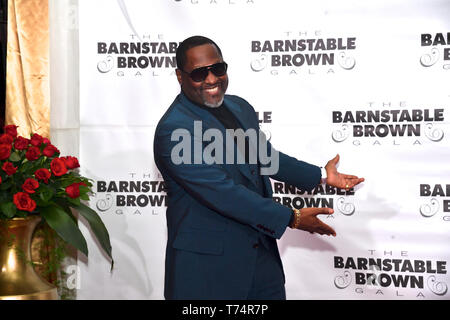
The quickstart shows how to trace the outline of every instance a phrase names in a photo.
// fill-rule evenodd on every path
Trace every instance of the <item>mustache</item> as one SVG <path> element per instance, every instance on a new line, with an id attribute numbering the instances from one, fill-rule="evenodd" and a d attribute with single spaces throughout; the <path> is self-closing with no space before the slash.
<path id="1" fill-rule="evenodd" d="M 219 86 L 217 87 L 222 87 L 223 89 L 223 82 L 221 81 L 219 81 L 213 84 L 203 85 L 201 88 L 202 90 L 209 89 L 213 88 Z"/>

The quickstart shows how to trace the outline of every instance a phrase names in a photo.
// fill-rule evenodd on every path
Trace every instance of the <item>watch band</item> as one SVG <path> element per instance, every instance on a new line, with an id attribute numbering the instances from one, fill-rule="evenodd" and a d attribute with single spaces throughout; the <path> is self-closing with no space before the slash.
<path id="1" fill-rule="evenodd" d="M 293 223 L 289 226 L 294 229 L 298 229 L 298 228 L 300 224 L 301 211 L 298 209 L 292 209 L 293 211 Z"/>

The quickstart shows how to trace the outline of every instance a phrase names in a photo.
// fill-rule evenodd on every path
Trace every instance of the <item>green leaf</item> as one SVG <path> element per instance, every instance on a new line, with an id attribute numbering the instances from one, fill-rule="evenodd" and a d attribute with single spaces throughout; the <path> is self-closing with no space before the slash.
<path id="1" fill-rule="evenodd" d="M 73 215 L 70 207 L 70 203 L 69 203 L 64 199 L 56 199 L 56 201 L 57 205 L 61 207 L 72 219 L 76 224 L 77 222 L 77 221 L 75 217 Z"/>
<path id="2" fill-rule="evenodd" d="M 5 192 L 0 192 L 0 202 L 8 202 L 8 200 L 10 200 L 11 195 L 9 193 Z"/>
<path id="3" fill-rule="evenodd" d="M 101 246 L 110 258 L 112 261 L 111 270 L 114 262 L 112 258 L 112 250 L 109 235 L 107 230 L 101 219 L 98 215 L 97 212 L 80 202 L 80 205 L 73 207 L 86 219 L 90 226 L 92 231 L 96 237 L 99 242 Z"/>
<path id="4" fill-rule="evenodd" d="M 11 180 L 7 179 L 9 180 L 0 184 L 0 190 L 6 190 L 10 188 L 11 188 L 12 184 Z"/>
<path id="5" fill-rule="evenodd" d="M 25 161 L 20 167 L 18 171 L 23 173 L 24 172 L 31 171 L 33 170 L 29 170 L 33 167 L 33 163 L 29 161 Z"/>
<path id="6" fill-rule="evenodd" d="M 19 154 L 17 153 L 19 152 L 14 152 L 10 154 L 9 160 L 12 162 L 16 162 L 21 160 L 21 158 Z"/>
<path id="7" fill-rule="evenodd" d="M 38 190 L 39 194 L 39 197 L 43 200 L 41 201 L 48 202 L 53 197 L 54 193 L 54 191 L 49 187 L 43 184 L 41 184 Z"/>
<path id="8" fill-rule="evenodd" d="M 56 203 L 52 201 L 44 201 L 39 197 L 34 197 L 33 199 L 36 203 L 37 207 L 47 207 L 51 205 L 53 205 Z"/>
<path id="9" fill-rule="evenodd" d="M 80 205 L 80 199 L 78 198 L 69 198 L 71 197 L 67 198 L 67 201 L 71 204 L 69 205 L 75 207 L 79 205 Z"/>
<path id="10" fill-rule="evenodd" d="M 86 186 L 80 185 L 79 188 L 81 194 L 85 194 L 89 192 L 90 192 L 90 188 Z"/>
<path id="11" fill-rule="evenodd" d="M 61 238 L 71 244 L 87 256 L 88 256 L 88 250 L 85 238 L 82 234 L 77 225 L 69 215 L 62 209 L 56 205 L 52 205 L 52 206 L 41 208 L 41 214 L 44 218 L 50 227 L 56 231 Z"/>
<path id="12" fill-rule="evenodd" d="M 0 206 L 0 211 L 8 218 L 13 218 L 15 215 L 17 210 L 15 204 L 12 202 L 8 202 L 4 203 L 1 203 Z"/>
<path id="13" fill-rule="evenodd" d="M 81 200 L 89 201 L 90 197 L 86 194 L 81 194 L 80 197 Z"/>
<path id="14" fill-rule="evenodd" d="M 28 214 L 27 212 L 18 210 L 15 215 L 15 217 L 21 218 L 25 218 L 29 215 Z"/>
<path id="15" fill-rule="evenodd" d="M 72 177 L 68 177 L 64 179 L 60 179 L 61 187 L 64 188 L 68 187 L 69 186 L 78 181 L 76 178 Z"/>

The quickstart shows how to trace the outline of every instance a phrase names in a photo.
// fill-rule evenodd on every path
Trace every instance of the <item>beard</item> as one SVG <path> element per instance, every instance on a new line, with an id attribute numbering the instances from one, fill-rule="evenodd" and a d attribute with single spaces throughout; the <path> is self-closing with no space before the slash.
<path id="1" fill-rule="evenodd" d="M 217 92 L 212 93 L 208 91 L 209 88 L 207 87 L 202 88 L 201 93 L 201 98 L 204 105 L 211 108 L 216 108 L 222 105 L 224 98 L 225 92 L 227 87 L 227 83 L 221 81 L 216 84 L 210 88 L 216 88 Z"/>
<path id="2" fill-rule="evenodd" d="M 204 105 L 211 108 L 216 108 L 222 105 L 224 99 L 224 95 L 222 95 L 222 96 L 219 100 L 213 101 L 212 102 L 208 101 L 205 98 L 204 101 Z"/>
<path id="3" fill-rule="evenodd" d="M 228 79 L 226 76 L 219 79 L 214 83 L 207 83 L 198 84 L 193 82 L 189 79 L 186 79 L 184 84 L 181 86 L 183 91 L 190 100 L 198 104 L 211 108 L 216 108 L 222 105 L 224 99 L 225 93 L 228 87 Z"/>

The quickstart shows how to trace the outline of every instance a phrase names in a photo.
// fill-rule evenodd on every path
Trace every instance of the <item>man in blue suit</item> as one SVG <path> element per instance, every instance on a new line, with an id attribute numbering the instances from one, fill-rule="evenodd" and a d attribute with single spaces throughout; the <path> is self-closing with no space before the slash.
<path id="1" fill-rule="evenodd" d="M 177 78 L 181 87 L 181 92 L 160 120 L 155 132 L 154 145 L 154 159 L 165 181 L 168 195 L 167 221 L 168 237 L 166 252 L 164 296 L 168 299 L 285 299 L 285 278 L 276 240 L 281 238 L 287 227 L 303 230 L 324 235 L 336 235 L 334 230 L 317 218 L 317 214 L 332 214 L 334 210 L 327 208 L 315 208 L 291 209 L 272 200 L 272 190 L 269 178 L 286 182 L 303 190 L 311 190 L 324 180 L 320 167 L 298 160 L 275 150 L 265 139 L 259 139 L 257 144 L 252 137 L 261 137 L 257 116 L 252 106 L 242 98 L 225 94 L 228 85 L 227 68 L 220 49 L 212 40 L 198 35 L 184 40 L 177 50 Z M 335 187 L 348 189 L 365 180 L 354 176 L 341 174 L 335 169 L 340 156 L 336 156 L 325 165 L 326 183 Z M 276 163 L 275 170 L 267 167 Z M 270 152 L 271 162 L 266 161 Z"/>

